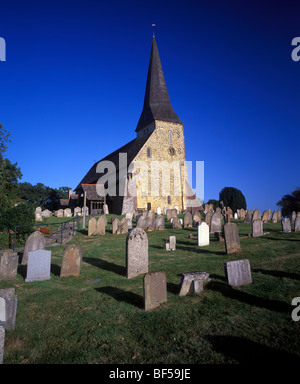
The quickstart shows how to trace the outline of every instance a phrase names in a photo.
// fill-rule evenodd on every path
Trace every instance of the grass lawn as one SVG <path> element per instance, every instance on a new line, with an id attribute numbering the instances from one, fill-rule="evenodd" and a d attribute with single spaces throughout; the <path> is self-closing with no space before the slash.
<path id="1" fill-rule="evenodd" d="M 281 233 L 281 224 L 264 223 L 264 232 L 271 232 L 263 237 L 241 239 L 242 252 L 226 255 L 224 242 L 218 242 L 211 233 L 210 246 L 198 247 L 196 239 L 189 239 L 190 234 L 197 234 L 196 228 L 172 230 L 167 222 L 165 231 L 147 232 L 149 243 L 149 272 L 164 270 L 167 278 L 168 301 L 158 308 L 148 312 L 143 309 L 143 275 L 127 280 L 125 276 L 126 235 L 111 235 L 111 215 L 108 215 L 108 228 L 106 236 L 88 237 L 85 231 L 78 232 L 71 242 L 83 246 L 83 259 L 80 277 L 59 277 L 64 246 L 48 247 L 52 251 L 51 268 L 51 280 L 25 283 L 26 267 L 19 265 L 17 279 L 13 281 L 0 281 L 0 288 L 15 287 L 18 301 L 15 331 L 6 331 L 4 363 L 11 364 L 42 363 L 46 364 L 95 363 L 117 364 L 128 363 L 177 364 L 264 363 L 300 362 L 300 322 L 294 322 L 290 316 L 294 308 L 291 304 L 293 297 L 300 297 L 300 232 Z M 253 284 L 237 288 L 230 288 L 225 282 L 224 261 L 246 259 L 250 260 Z M 202 295 L 179 297 L 179 286 L 182 272 L 204 271 L 210 274 L 211 282 L 206 285 Z M 171 235 L 176 235 L 178 250 L 167 252 L 163 248 L 163 242 Z M 251 224 L 238 222 L 240 236 L 251 233 Z"/>

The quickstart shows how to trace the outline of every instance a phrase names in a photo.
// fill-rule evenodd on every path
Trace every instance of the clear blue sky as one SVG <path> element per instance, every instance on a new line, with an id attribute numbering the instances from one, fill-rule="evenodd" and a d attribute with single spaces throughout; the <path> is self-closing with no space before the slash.
<path id="1" fill-rule="evenodd" d="M 22 180 L 35 184 L 39 182 L 51 187 L 69 186 L 74 189 L 93 163 L 135 138 L 135 129 L 142 110 L 152 38 L 152 23 L 156 24 L 155 34 L 172 106 L 184 124 L 186 147 L 186 159 L 193 162 L 204 161 L 205 180 L 204 199 L 218 199 L 221 188 L 228 186 L 239 188 L 246 197 L 248 209 L 277 209 L 276 204 L 283 195 L 291 192 L 300 185 L 299 176 L 300 123 L 299 114 L 300 88 L 300 63 L 292 60 L 292 39 L 300 34 L 299 1 L 283 0 L 273 2 L 248 0 L 182 1 L 152 1 L 52 0 L 26 1 L 2 0 L 0 7 L 0 36 L 6 40 L 6 62 L 0 62 L 0 121 L 12 134 L 7 157 L 19 165 L 23 174 Z"/>

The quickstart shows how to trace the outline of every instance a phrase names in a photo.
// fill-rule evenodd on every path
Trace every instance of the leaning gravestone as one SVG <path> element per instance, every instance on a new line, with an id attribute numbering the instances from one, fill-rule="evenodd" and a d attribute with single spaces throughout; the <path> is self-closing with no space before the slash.
<path id="1" fill-rule="evenodd" d="M 167 290 L 166 277 L 164 272 L 160 271 L 158 272 L 146 273 L 143 280 L 143 293 L 145 310 L 147 311 L 153 309 L 157 307 L 162 303 L 167 301 Z"/>
<path id="2" fill-rule="evenodd" d="M 295 220 L 295 224 L 294 231 L 297 232 L 295 231 L 300 231 L 300 218 L 298 215 Z"/>
<path id="3" fill-rule="evenodd" d="M 46 243 L 45 239 L 43 235 L 40 231 L 34 231 L 28 238 L 25 244 L 25 247 L 22 259 L 22 265 L 26 265 L 28 262 L 28 254 L 31 250 L 32 251 L 45 248 Z"/>
<path id="4" fill-rule="evenodd" d="M 185 212 L 184 216 L 183 223 L 184 228 L 192 227 L 193 225 L 193 221 L 192 214 L 189 212 Z"/>
<path id="5" fill-rule="evenodd" d="M 1 322 L 0 320 L 0 364 L 3 364 L 4 352 L 4 348 L 5 334 L 5 330 L 4 326 Z"/>
<path id="6" fill-rule="evenodd" d="M 51 264 L 51 251 L 43 250 L 39 249 L 41 250 L 37 250 L 29 252 L 28 257 L 27 275 L 25 281 L 26 282 L 38 281 L 47 280 L 51 278 L 50 272 Z"/>
<path id="7" fill-rule="evenodd" d="M 252 283 L 252 280 L 249 260 L 245 259 L 243 260 L 238 260 L 227 262 L 224 263 L 225 272 L 225 276 L 227 281 L 229 285 L 234 286 L 241 286 L 246 285 Z"/>
<path id="8" fill-rule="evenodd" d="M 204 246 L 209 245 L 209 227 L 204 221 L 200 223 L 197 228 L 198 230 L 198 246 Z"/>
<path id="9" fill-rule="evenodd" d="M 282 232 L 291 232 L 291 226 L 290 219 L 288 218 L 283 218 L 282 221 Z"/>
<path id="10" fill-rule="evenodd" d="M 240 242 L 238 230 L 237 225 L 234 223 L 226 223 L 224 226 L 224 231 L 225 243 L 226 253 L 228 254 L 236 252 L 238 252 L 241 250 L 240 246 Z"/>
<path id="11" fill-rule="evenodd" d="M 97 219 L 95 217 L 91 217 L 89 221 L 88 222 L 88 236 L 92 236 L 96 234 L 97 230 Z"/>
<path id="12" fill-rule="evenodd" d="M 188 294 L 198 294 L 202 292 L 203 290 L 203 282 L 207 282 L 211 280 L 208 273 L 206 272 L 193 272 L 191 273 L 187 273 L 183 274 L 181 279 L 179 296 L 185 296 Z"/>
<path id="13" fill-rule="evenodd" d="M 131 278 L 139 275 L 143 273 L 148 273 L 148 239 L 147 235 L 143 229 L 139 228 L 134 228 L 136 229 L 131 230 L 128 235 L 126 241 L 126 277 Z"/>
<path id="14" fill-rule="evenodd" d="M 210 223 L 210 232 L 213 233 L 217 232 L 221 232 L 221 215 L 217 212 L 212 215 Z"/>
<path id="15" fill-rule="evenodd" d="M 0 321 L 4 326 L 6 330 L 13 330 L 15 329 L 15 325 L 17 308 L 18 297 L 15 293 L 15 288 L 3 288 L 5 289 L 0 289 Z"/>
<path id="16" fill-rule="evenodd" d="M 252 236 L 255 237 L 263 236 L 263 221 L 256 221 L 252 223 Z"/>
<path id="17" fill-rule="evenodd" d="M 82 247 L 78 245 L 73 244 L 67 246 L 64 251 L 62 261 L 62 265 L 60 273 L 60 277 L 64 277 L 72 275 L 77 276 L 80 274 L 80 270 L 82 261 L 82 257 L 83 253 Z"/>
<path id="18" fill-rule="evenodd" d="M 17 273 L 19 256 L 11 250 L 3 250 L 5 251 L 0 251 L 0 280 L 12 280 L 16 279 Z"/>

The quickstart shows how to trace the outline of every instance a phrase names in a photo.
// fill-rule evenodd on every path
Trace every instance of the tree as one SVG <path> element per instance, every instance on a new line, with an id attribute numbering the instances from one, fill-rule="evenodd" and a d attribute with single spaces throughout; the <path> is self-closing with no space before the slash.
<path id="1" fill-rule="evenodd" d="M 242 209 L 240 208 L 246 209 L 247 205 L 246 204 L 246 200 L 242 192 L 239 190 L 233 187 L 224 187 L 219 194 L 219 198 L 220 204 L 221 206 L 223 201 L 223 207 L 229 206 L 233 212 L 233 213 L 237 213 L 237 209 Z"/>
<path id="2" fill-rule="evenodd" d="M 216 209 L 216 208 L 220 206 L 219 201 L 214 199 L 209 199 L 211 200 L 208 200 L 206 204 L 212 204 L 213 206 L 214 212 Z"/>
<path id="3" fill-rule="evenodd" d="M 284 195 L 281 200 L 276 204 L 281 207 L 282 207 L 281 210 L 282 216 L 289 216 L 291 215 L 293 211 L 298 212 L 300 212 L 300 187 L 298 187 L 290 194 Z"/>

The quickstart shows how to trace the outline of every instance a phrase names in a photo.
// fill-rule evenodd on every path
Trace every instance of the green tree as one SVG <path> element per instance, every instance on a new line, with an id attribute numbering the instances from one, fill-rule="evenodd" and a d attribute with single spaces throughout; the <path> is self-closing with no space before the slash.
<path id="1" fill-rule="evenodd" d="M 276 204 L 281 207 L 281 210 L 282 216 L 289 216 L 291 215 L 293 211 L 298 212 L 300 212 L 300 188 L 298 187 L 290 194 L 284 195 L 281 200 Z"/>
<path id="2" fill-rule="evenodd" d="M 214 212 L 216 209 L 216 208 L 220 206 L 219 201 L 214 199 L 211 199 L 209 200 L 203 205 L 208 204 L 212 204 L 213 206 Z"/>
<path id="3" fill-rule="evenodd" d="M 222 204 L 221 205 L 222 202 L 224 207 L 229 206 L 233 212 L 233 213 L 237 212 L 237 209 L 242 209 L 240 208 L 247 209 L 246 200 L 243 194 L 240 190 L 233 187 L 225 187 L 220 191 L 219 196 L 219 201 L 221 206 Z"/>

